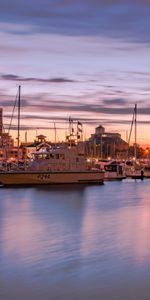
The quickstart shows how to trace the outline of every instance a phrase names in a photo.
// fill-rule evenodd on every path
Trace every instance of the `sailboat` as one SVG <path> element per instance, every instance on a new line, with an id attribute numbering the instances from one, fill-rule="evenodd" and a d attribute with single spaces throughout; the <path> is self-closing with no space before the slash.
<path id="1" fill-rule="evenodd" d="M 19 170 L 11 171 L 6 171 L 0 172 L 0 185 L 8 186 L 33 185 L 41 185 L 64 184 L 78 183 L 80 184 L 103 183 L 104 179 L 104 172 L 100 170 L 92 170 L 92 165 L 90 168 L 87 163 L 85 155 L 84 142 L 79 138 L 79 134 L 82 130 L 80 126 L 81 122 L 78 122 L 77 131 L 76 135 L 77 139 L 75 140 L 74 130 L 72 126 L 72 120 L 69 121 L 70 131 L 69 135 L 67 138 L 67 143 L 65 143 L 59 147 L 56 146 L 47 148 L 43 151 L 37 151 L 34 153 L 34 157 L 33 161 L 29 164 L 26 170 Z M 18 163 L 19 161 L 19 156 L 20 134 L 20 98 L 21 88 L 19 85 L 18 108 Z"/>

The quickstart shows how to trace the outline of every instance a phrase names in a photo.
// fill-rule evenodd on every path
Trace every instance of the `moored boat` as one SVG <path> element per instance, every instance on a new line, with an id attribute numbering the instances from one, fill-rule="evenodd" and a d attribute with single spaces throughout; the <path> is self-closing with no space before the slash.
<path id="1" fill-rule="evenodd" d="M 82 133 L 82 123 L 77 122 L 77 131 L 74 135 L 73 121 L 69 117 L 69 134 L 66 138 L 66 142 L 57 148 L 56 144 L 52 147 L 47 144 L 46 148 L 40 147 L 37 150 L 33 155 L 33 160 L 28 164 L 24 170 L 19 170 L 19 158 L 20 136 L 20 94 L 21 88 L 19 85 L 18 106 L 18 136 L 17 140 L 18 146 L 18 152 L 17 163 L 18 169 L 12 171 L 12 169 L 0 172 L 0 185 L 33 185 L 46 184 L 48 185 L 52 184 L 77 183 L 103 183 L 104 177 L 104 172 L 100 170 L 92 170 L 92 165 L 90 168 L 87 164 L 85 153 L 84 142 L 80 140 L 83 138 Z"/>
<path id="2" fill-rule="evenodd" d="M 103 183 L 104 177 L 104 172 L 101 170 L 92 170 L 92 167 L 87 166 L 86 159 L 84 153 L 84 142 L 79 142 L 78 144 L 72 147 L 68 147 L 67 145 L 57 148 L 50 148 L 43 151 L 38 151 L 34 153 L 34 158 L 32 162 L 28 166 L 26 170 L 20 171 L 21 170 L 13 171 L 0 172 L 0 185 L 35 185 L 44 184 L 51 185 L 49 184 L 82 183 Z"/>
<path id="3" fill-rule="evenodd" d="M 104 170 L 105 174 L 104 176 L 104 180 L 122 180 L 126 178 L 126 176 L 124 170 L 124 166 L 121 164 L 115 161 L 111 161 L 105 162 L 100 161 L 95 163 L 95 168 L 99 169 Z"/>

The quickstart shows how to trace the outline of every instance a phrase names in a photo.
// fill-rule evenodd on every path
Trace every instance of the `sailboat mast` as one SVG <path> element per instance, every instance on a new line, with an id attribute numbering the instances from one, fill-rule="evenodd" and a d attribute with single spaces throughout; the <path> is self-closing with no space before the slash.
<path id="1" fill-rule="evenodd" d="M 54 140 L 55 146 L 56 148 L 56 123 L 54 121 L 54 131 L 55 135 Z"/>
<path id="2" fill-rule="evenodd" d="M 135 128 L 135 136 L 134 151 L 134 155 L 136 161 L 137 155 L 137 104 L 135 104 L 134 114 Z"/>
<path id="3" fill-rule="evenodd" d="M 19 88 L 18 103 L 18 138 L 17 136 L 18 144 L 18 163 L 19 161 L 19 153 L 20 139 L 20 97 L 21 91 L 21 87 L 19 84 Z"/>

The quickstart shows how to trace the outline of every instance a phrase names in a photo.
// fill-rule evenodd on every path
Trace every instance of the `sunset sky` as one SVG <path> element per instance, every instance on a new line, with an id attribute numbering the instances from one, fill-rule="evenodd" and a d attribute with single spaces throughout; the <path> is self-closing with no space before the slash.
<path id="1" fill-rule="evenodd" d="M 119 132 L 125 140 L 127 130 L 129 134 L 134 104 L 138 104 L 138 142 L 146 145 L 150 145 L 150 137 L 149 133 L 150 127 L 150 2 L 146 0 L 132 0 L 128 1 L 114 0 L 33 0 L 29 1 L 19 0 L 6 0 L 0 2 L 0 105 L 4 110 L 4 123 L 7 130 L 17 91 L 17 87 L 21 84 L 21 115 L 22 139 L 24 139 L 24 132 L 29 129 L 28 139 L 35 138 L 36 133 L 45 133 L 50 141 L 54 137 L 53 124 L 55 121 L 59 140 L 64 137 L 67 127 L 67 121 L 69 116 L 82 122 L 84 126 L 84 135 L 86 139 L 94 132 L 94 128 L 100 124 L 106 126 L 106 131 Z M 12 123 L 15 127 L 16 120 Z M 15 131 L 10 132 L 14 135 Z"/>

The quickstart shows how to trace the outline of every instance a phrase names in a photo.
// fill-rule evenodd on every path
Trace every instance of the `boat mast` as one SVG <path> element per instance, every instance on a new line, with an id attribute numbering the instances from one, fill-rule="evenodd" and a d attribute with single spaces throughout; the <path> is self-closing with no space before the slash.
<path id="1" fill-rule="evenodd" d="M 137 154 L 137 104 L 135 104 L 135 108 L 134 106 L 132 121 L 130 131 L 128 138 L 128 150 L 127 155 L 129 155 L 129 148 L 131 136 L 133 127 L 134 125 L 134 131 L 135 129 L 134 134 L 134 157 L 136 162 Z"/>
<path id="2" fill-rule="evenodd" d="M 134 154 L 135 160 L 136 162 L 137 154 L 137 104 L 135 104 L 134 113 L 135 128 L 135 137 L 134 150 Z"/>
<path id="3" fill-rule="evenodd" d="M 55 136 L 54 140 L 55 146 L 56 148 L 56 123 L 54 121 L 54 130 Z"/>
<path id="4" fill-rule="evenodd" d="M 19 88 L 18 103 L 18 138 L 17 136 L 18 144 L 18 164 L 19 162 L 19 153 L 20 139 L 20 97 L 21 91 L 21 87 L 19 84 Z"/>

